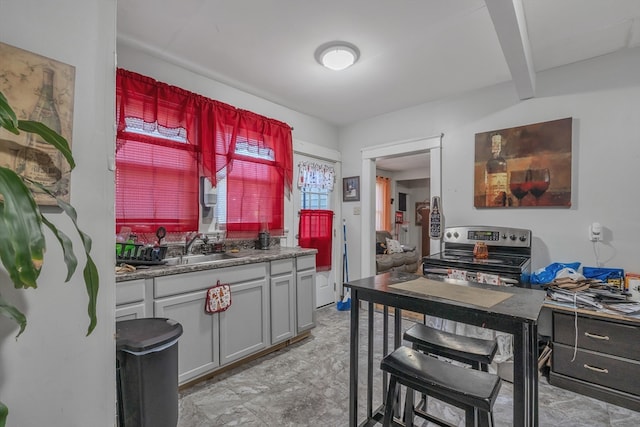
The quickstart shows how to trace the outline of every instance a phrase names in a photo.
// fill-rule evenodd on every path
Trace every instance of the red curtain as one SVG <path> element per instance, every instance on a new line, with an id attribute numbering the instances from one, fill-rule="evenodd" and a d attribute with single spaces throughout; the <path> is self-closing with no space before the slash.
<path id="1" fill-rule="evenodd" d="M 284 225 L 283 219 L 284 197 L 273 195 L 256 212 L 255 203 L 256 190 L 262 194 L 266 191 L 291 194 L 293 174 L 293 155 L 291 129 L 287 124 L 219 102 L 123 69 L 117 69 L 116 113 L 118 138 L 116 148 L 119 152 L 124 145 L 133 140 L 184 148 L 198 161 L 203 174 L 216 186 L 218 174 L 225 174 L 229 178 L 227 194 L 235 198 L 228 200 L 227 206 L 233 206 L 231 231 L 252 231 L 254 236 L 266 214 L 270 214 L 269 223 L 271 233 L 282 232 Z M 150 141 L 148 136 L 133 133 L 124 130 L 133 124 L 146 131 L 156 131 L 164 137 L 183 137 L 190 143 L 188 148 L 179 143 Z M 265 161 L 235 154 L 235 149 L 239 140 L 255 151 L 272 153 L 272 160 L 265 167 Z M 254 182 L 242 183 L 242 178 L 255 175 Z M 186 231 L 197 230 L 197 215 L 194 227 Z M 176 168 L 184 167 L 182 163 L 176 162 Z M 197 210 L 197 193 L 193 199 Z M 275 208 L 274 203 L 280 203 L 279 209 Z M 194 183 L 197 192 L 197 175 Z M 246 163 L 254 163 L 251 169 Z"/>
<path id="2" fill-rule="evenodd" d="M 160 226 L 164 226 L 168 232 L 182 232 L 198 230 L 198 167 L 192 152 L 184 149 L 132 140 L 128 140 L 116 154 L 116 187 L 115 196 L 116 218 L 116 231 L 123 226 L 127 226 L 137 233 L 152 233 Z M 119 142 L 125 141 L 119 138 Z"/>
<path id="3" fill-rule="evenodd" d="M 227 218 L 226 227 L 227 235 L 236 238 L 256 238 L 258 232 L 264 229 L 273 235 L 284 235 L 284 208 L 283 179 L 275 167 L 267 162 L 263 163 L 258 161 L 235 159 L 232 167 L 227 177 Z"/>
<path id="4" fill-rule="evenodd" d="M 198 184 L 197 141 L 189 130 L 195 123 L 193 115 L 189 113 L 190 98 L 184 90 L 159 83 L 152 79 L 118 69 L 116 100 L 117 129 L 116 152 L 116 190 L 115 195 L 116 227 L 129 226 L 134 232 L 153 232 L 158 226 L 163 226 L 170 232 L 180 232 L 198 230 Z M 148 136 L 153 132 L 158 136 Z"/>
<path id="5" fill-rule="evenodd" d="M 332 232 L 333 212 L 329 210 L 310 210 L 304 209 L 300 211 L 299 234 L 298 238 L 300 247 L 305 248 L 314 248 L 319 249 L 316 258 L 316 271 L 327 271 L 331 269 L 332 253 Z"/>

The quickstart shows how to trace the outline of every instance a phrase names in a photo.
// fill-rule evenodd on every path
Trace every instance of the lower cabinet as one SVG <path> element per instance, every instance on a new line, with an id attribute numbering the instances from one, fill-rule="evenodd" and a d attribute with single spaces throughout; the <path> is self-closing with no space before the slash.
<path id="1" fill-rule="evenodd" d="M 294 259 L 284 259 L 282 260 L 276 260 L 271 262 L 270 288 L 271 312 L 271 344 L 273 345 L 294 337 L 296 330 L 295 316 L 296 312 L 295 308 L 296 286 L 294 276 Z"/>
<path id="2" fill-rule="evenodd" d="M 590 314 L 580 313 L 563 313 L 553 310 L 553 338 L 552 367 L 549 378 L 551 384 L 637 411 L 640 410 L 640 384 L 637 380 L 640 376 L 640 321 L 602 316 L 597 313 Z"/>
<path id="3" fill-rule="evenodd" d="M 268 335 L 269 325 L 269 305 L 268 290 L 266 278 L 260 280 L 246 283 L 232 284 L 231 288 L 232 304 L 226 311 L 219 313 L 220 323 L 220 360 L 222 365 L 230 363 L 266 348 L 270 345 L 270 339 Z"/>
<path id="4" fill-rule="evenodd" d="M 307 256 L 296 258 L 297 267 L 296 280 L 296 304 L 297 310 L 296 314 L 297 322 L 297 334 L 315 327 L 316 318 L 315 289 L 315 279 L 316 275 L 315 266 L 315 256 Z"/>
<path id="5" fill-rule="evenodd" d="M 145 279 L 140 279 L 131 281 L 119 282 L 116 286 L 116 314 L 115 312 L 116 321 L 130 320 L 148 317 L 152 314 L 148 312 L 145 302 L 145 297 L 146 283 Z"/>
<path id="6" fill-rule="evenodd" d="M 183 384 L 289 339 L 315 326 L 315 255 L 296 258 L 279 259 L 268 262 L 257 262 L 239 266 L 216 268 L 145 279 L 117 282 L 116 287 L 116 321 L 148 317 L 158 317 L 169 318 L 181 324 L 184 331 L 178 342 L 178 367 L 179 383 Z M 207 290 L 218 282 L 231 284 L 232 305 L 225 311 L 208 315 L 204 309 Z"/>
<path id="7" fill-rule="evenodd" d="M 244 266 L 222 268 L 186 273 L 170 276 L 156 277 L 154 284 L 154 317 L 168 317 L 182 324 L 183 332 L 178 343 L 178 360 L 179 382 L 184 383 L 269 346 L 269 303 L 267 281 L 267 263 L 257 263 Z M 207 290 L 218 282 L 230 284 L 232 304 L 226 311 L 208 315 L 204 309 Z"/>
<path id="8" fill-rule="evenodd" d="M 148 317 L 146 314 L 145 305 L 144 303 L 137 303 L 135 304 L 130 304 L 122 305 L 116 308 L 116 315 L 115 313 L 116 322 L 119 321 L 131 320 Z"/>
<path id="9" fill-rule="evenodd" d="M 208 315 L 204 310 L 204 303 L 206 295 L 206 289 L 196 292 L 163 298 L 156 300 L 154 304 L 154 311 L 155 317 L 165 317 L 176 321 L 182 325 L 183 333 L 178 342 L 178 362 L 179 382 L 182 383 L 211 371 L 220 365 L 218 352 L 219 346 L 219 319 L 218 314 Z"/>

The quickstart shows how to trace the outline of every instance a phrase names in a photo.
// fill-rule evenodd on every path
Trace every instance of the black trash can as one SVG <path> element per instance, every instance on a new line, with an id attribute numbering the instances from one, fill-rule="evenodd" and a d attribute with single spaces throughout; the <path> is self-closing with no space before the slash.
<path id="1" fill-rule="evenodd" d="M 116 322 L 116 354 L 118 417 L 120 427 L 175 427 L 178 419 L 178 338 L 183 334 L 182 326 L 177 322 L 164 318 L 143 318 Z"/>

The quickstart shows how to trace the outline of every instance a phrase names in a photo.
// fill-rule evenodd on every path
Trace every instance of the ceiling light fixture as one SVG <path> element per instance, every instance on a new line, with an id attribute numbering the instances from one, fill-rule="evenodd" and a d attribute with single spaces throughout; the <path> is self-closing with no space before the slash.
<path id="1" fill-rule="evenodd" d="M 322 65 L 332 70 L 338 71 L 346 69 L 355 63 L 359 58 L 360 53 L 358 48 L 351 43 L 339 41 L 324 43 L 316 50 L 315 55 L 316 60 Z"/>

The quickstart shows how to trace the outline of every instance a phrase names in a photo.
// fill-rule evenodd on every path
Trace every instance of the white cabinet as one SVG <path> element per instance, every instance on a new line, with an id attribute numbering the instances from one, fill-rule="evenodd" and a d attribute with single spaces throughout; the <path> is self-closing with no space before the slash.
<path id="1" fill-rule="evenodd" d="M 222 366 L 266 348 L 270 345 L 269 330 L 269 302 L 266 274 L 261 279 L 240 283 L 232 283 L 231 288 L 232 305 L 225 311 L 220 313 L 220 358 Z"/>
<path id="2" fill-rule="evenodd" d="M 315 326 L 315 255 L 306 255 L 298 258 L 292 257 L 265 261 L 264 256 L 255 262 L 241 265 L 180 273 L 171 275 L 116 282 L 116 320 L 126 320 L 147 317 L 160 317 L 172 319 L 182 325 L 183 333 L 178 341 L 178 367 L 179 383 L 183 384 L 280 343 L 284 342 Z M 226 311 L 214 314 L 207 314 L 204 309 L 207 290 L 218 282 L 230 284 L 232 304 Z"/>
<path id="3" fill-rule="evenodd" d="M 183 332 L 178 342 L 178 375 L 179 383 L 183 383 L 211 371 L 220 365 L 218 351 L 219 347 L 218 328 L 219 321 L 218 314 L 208 315 L 204 310 L 204 305 L 206 290 L 195 291 L 195 292 L 157 299 L 154 303 L 154 309 L 155 317 L 164 317 L 176 321 L 182 325 Z"/>
<path id="4" fill-rule="evenodd" d="M 159 317 L 167 317 L 180 323 L 184 329 L 178 343 L 179 382 L 182 383 L 210 372 L 225 364 L 265 348 L 269 345 L 268 329 L 269 325 L 268 310 L 267 263 L 256 263 L 241 266 L 213 269 L 159 277 L 155 278 L 153 294 L 154 298 L 154 316 Z M 218 281 L 230 284 L 232 303 L 227 311 L 214 314 L 207 314 L 204 309 L 207 289 L 215 285 Z"/>
<path id="5" fill-rule="evenodd" d="M 315 307 L 316 309 L 315 298 L 315 278 L 316 274 L 315 267 L 315 255 L 298 257 L 296 260 L 297 265 L 296 282 L 296 304 L 297 310 L 296 314 L 297 322 L 297 332 L 298 334 L 314 327 L 316 318 Z"/>
<path id="6" fill-rule="evenodd" d="M 294 259 L 291 258 L 271 261 L 270 287 L 271 313 L 271 344 L 273 345 L 291 338 L 295 335 L 296 331 L 295 316 L 296 307 L 295 296 Z"/>
<path id="7" fill-rule="evenodd" d="M 116 321 L 129 320 L 140 318 L 149 317 L 149 315 L 145 301 L 145 295 L 146 283 L 145 279 L 139 279 L 130 281 L 120 282 L 116 284 Z"/>

